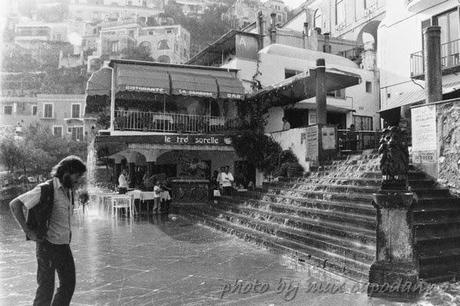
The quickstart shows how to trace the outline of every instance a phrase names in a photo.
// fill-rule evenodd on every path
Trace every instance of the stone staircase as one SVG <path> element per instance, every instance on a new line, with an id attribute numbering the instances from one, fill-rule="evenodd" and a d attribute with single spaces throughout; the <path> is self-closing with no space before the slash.
<path id="1" fill-rule="evenodd" d="M 374 259 L 376 250 L 376 211 L 372 204 L 372 193 L 377 192 L 380 187 L 381 175 L 379 169 L 379 160 L 376 154 L 370 153 L 349 157 L 345 160 L 337 161 L 306 178 L 264 184 L 263 191 L 236 193 L 230 197 L 222 197 L 218 204 L 207 206 L 189 207 L 186 214 L 206 224 L 287 254 L 301 261 L 316 265 L 330 271 L 356 280 L 367 281 L 370 266 Z M 431 281 L 451 280 L 460 269 L 456 264 L 460 259 L 460 199 L 451 195 L 448 189 L 440 187 L 422 172 L 412 168 L 409 173 L 409 182 L 415 198 L 413 217 L 416 242 L 415 247 L 420 267 L 420 278 Z"/>

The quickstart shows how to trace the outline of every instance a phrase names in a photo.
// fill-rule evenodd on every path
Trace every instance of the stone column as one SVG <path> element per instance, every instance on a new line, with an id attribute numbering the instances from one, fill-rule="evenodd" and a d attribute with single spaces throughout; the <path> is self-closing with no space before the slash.
<path id="1" fill-rule="evenodd" d="M 407 190 L 408 158 L 407 135 L 405 130 L 397 126 L 393 126 L 383 130 L 379 151 L 381 155 L 380 168 L 382 172 L 382 185 L 378 193 L 373 194 L 373 204 L 377 211 L 377 233 L 376 258 L 370 268 L 369 277 L 368 296 L 375 297 L 395 298 L 403 300 L 412 299 L 420 293 L 419 272 L 414 251 L 415 242 L 411 206 L 413 202 L 413 194 Z"/>
<path id="2" fill-rule="evenodd" d="M 438 26 L 432 26 L 424 29 L 424 56 L 425 78 L 425 89 L 427 98 L 426 103 L 430 103 L 440 101 L 442 100 L 442 81 L 441 58 L 441 28 Z"/>
<path id="3" fill-rule="evenodd" d="M 327 123 L 326 95 L 327 94 L 326 87 L 326 74 L 325 59 L 317 59 L 316 64 L 317 65 L 316 70 L 316 106 L 317 120 L 317 124 L 323 125 Z"/>
<path id="4" fill-rule="evenodd" d="M 369 278 L 368 295 L 372 297 L 397 298 L 404 300 L 416 297 L 419 293 L 419 275 L 414 250 L 415 242 L 413 232 L 413 224 L 411 216 L 411 205 L 413 201 L 413 193 L 396 190 L 382 190 L 378 193 L 373 195 L 373 204 L 377 211 L 377 235 L 376 258 L 371 267 L 369 273 Z"/>

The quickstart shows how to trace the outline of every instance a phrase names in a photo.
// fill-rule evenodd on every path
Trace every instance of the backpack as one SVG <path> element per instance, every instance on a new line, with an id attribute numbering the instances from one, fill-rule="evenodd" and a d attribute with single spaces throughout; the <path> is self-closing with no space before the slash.
<path id="1" fill-rule="evenodd" d="M 37 233 L 37 237 L 42 240 L 46 235 L 48 230 L 49 222 L 53 208 L 54 202 L 54 191 L 53 180 L 51 179 L 39 185 L 41 188 L 41 194 L 39 202 L 37 205 L 27 211 L 26 222 L 28 228 Z M 25 240 L 31 240 L 27 235 Z"/>

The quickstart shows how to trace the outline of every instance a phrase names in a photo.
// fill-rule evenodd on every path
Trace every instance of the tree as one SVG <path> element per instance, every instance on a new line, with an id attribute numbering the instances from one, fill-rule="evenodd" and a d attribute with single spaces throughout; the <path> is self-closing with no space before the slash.
<path id="1" fill-rule="evenodd" d="M 87 151 L 87 146 L 86 142 L 78 142 L 67 139 L 54 136 L 49 128 L 36 124 L 25 129 L 24 136 L 20 139 L 14 136 L 14 132 L 11 132 L 0 139 L 0 162 L 6 166 L 10 172 L 21 170 L 27 176 L 31 174 L 38 175 L 38 174 L 47 175 L 53 166 L 57 164 L 60 160 L 69 155 L 79 155 L 82 159 L 86 159 Z"/>
<path id="2" fill-rule="evenodd" d="M 40 91 L 46 94 L 83 94 L 85 91 L 86 85 L 88 78 L 84 65 L 79 67 L 67 68 L 53 69 L 47 71 L 43 80 L 42 85 Z"/>

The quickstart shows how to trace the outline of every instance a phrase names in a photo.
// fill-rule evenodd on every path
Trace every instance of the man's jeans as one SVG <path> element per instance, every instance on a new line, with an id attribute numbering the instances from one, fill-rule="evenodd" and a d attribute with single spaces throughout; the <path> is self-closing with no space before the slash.
<path id="1" fill-rule="evenodd" d="M 34 305 L 69 305 L 75 288 L 75 266 L 72 253 L 68 244 L 60 245 L 53 244 L 45 240 L 44 242 L 37 242 L 36 247 L 36 255 L 38 264 L 37 279 L 38 286 L 33 306 Z M 59 286 L 53 299 L 55 279 L 55 272 L 56 270 L 59 278 Z"/>

